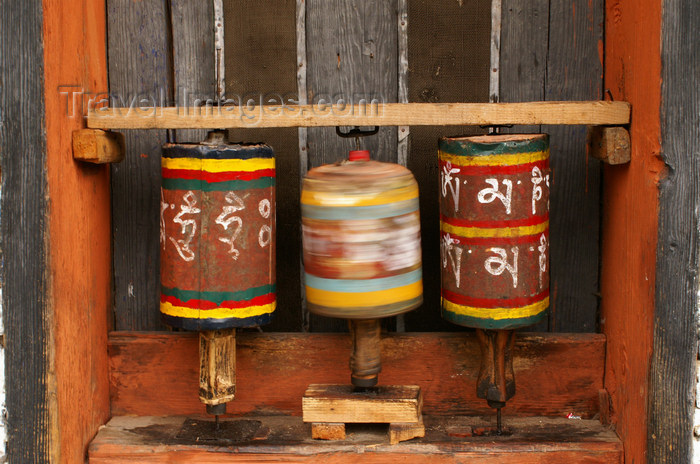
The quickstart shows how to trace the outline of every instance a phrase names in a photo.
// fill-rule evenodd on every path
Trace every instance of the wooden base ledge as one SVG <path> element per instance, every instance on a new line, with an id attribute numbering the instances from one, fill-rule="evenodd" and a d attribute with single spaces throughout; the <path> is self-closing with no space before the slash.
<path id="1" fill-rule="evenodd" d="M 630 105 L 625 102 L 594 101 L 574 102 L 552 102 L 498 103 L 413 103 L 359 104 L 340 107 L 328 104 L 275 106 L 271 105 L 261 105 L 253 107 L 235 106 L 183 108 L 163 107 L 141 108 L 101 108 L 89 110 L 87 121 L 88 127 L 102 129 L 161 129 L 307 127 L 360 126 L 405 126 L 425 125 L 434 126 L 457 125 L 506 125 L 510 124 L 535 125 L 622 125 L 630 123 Z"/>
<path id="2" fill-rule="evenodd" d="M 509 436 L 463 436 L 450 430 L 474 430 L 493 421 L 493 417 L 460 418 L 456 417 L 425 417 L 425 437 L 392 445 L 384 427 L 365 424 L 348 425 L 346 437 L 337 441 L 319 441 L 311 439 L 310 424 L 303 423 L 300 417 L 282 416 L 247 416 L 232 420 L 257 425 L 265 434 L 250 431 L 244 439 L 232 432 L 246 428 L 224 423 L 216 436 L 213 431 L 194 434 L 183 434 L 185 417 L 115 417 L 99 432 L 89 447 L 88 460 L 89 464 L 140 463 L 178 463 L 275 462 L 280 461 L 332 463 L 356 463 L 361 458 L 363 463 L 423 462 L 495 464 L 512 463 L 543 464 L 561 463 L 574 464 L 623 463 L 622 445 L 616 435 L 597 421 L 541 418 L 506 418 L 506 424 L 513 433 Z"/>
<path id="3" fill-rule="evenodd" d="M 349 334 L 299 334 L 242 332 L 237 335 L 237 373 L 236 398 L 227 405 L 229 413 L 236 415 L 255 413 L 302 415 L 302 396 L 311 384 L 349 384 L 348 356 L 352 347 Z M 113 415 L 140 415 L 144 416 L 205 414 L 205 407 L 198 399 L 199 371 L 198 338 L 196 333 L 136 333 L 118 332 L 109 337 L 111 411 Z M 513 351 L 515 376 L 517 380 L 516 394 L 502 411 L 507 416 L 566 416 L 569 412 L 589 419 L 599 412 L 599 390 L 603 388 L 605 337 L 598 334 L 536 334 L 518 333 Z M 381 385 L 417 385 L 422 391 L 423 415 L 459 415 L 494 414 L 484 400 L 476 397 L 476 383 L 479 370 L 480 350 L 474 333 L 407 333 L 384 335 L 381 341 L 383 368 L 379 378 Z M 323 419 L 323 422 L 340 422 L 335 420 Z"/>

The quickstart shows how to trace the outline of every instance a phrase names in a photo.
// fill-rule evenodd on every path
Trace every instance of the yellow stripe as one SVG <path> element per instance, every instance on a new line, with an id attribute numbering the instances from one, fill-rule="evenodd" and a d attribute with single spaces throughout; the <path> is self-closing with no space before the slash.
<path id="1" fill-rule="evenodd" d="M 381 205 L 413 199 L 418 197 L 418 189 L 414 186 L 408 186 L 384 192 L 362 195 L 349 195 L 345 193 L 319 192 L 306 189 L 302 190 L 301 201 L 302 204 L 318 206 L 348 206 L 346 207 Z"/>
<path id="2" fill-rule="evenodd" d="M 545 297 L 543 300 L 523 307 L 513 308 L 486 308 L 465 306 L 450 302 L 449 300 L 442 298 L 442 304 L 444 309 L 455 314 L 468 316 L 478 318 L 499 320 L 503 319 L 526 318 L 536 315 L 545 310 L 549 305 L 549 297 Z"/>
<path id="3" fill-rule="evenodd" d="M 416 298 L 422 294 L 422 280 L 408 285 L 391 289 L 371 292 L 356 293 L 344 292 L 336 292 L 317 289 L 306 286 L 306 296 L 308 302 L 322 306 L 339 308 L 350 307 L 368 307 L 386 305 L 408 300 Z"/>
<path id="4" fill-rule="evenodd" d="M 513 165 L 524 164 L 544 160 L 549 158 L 549 151 L 543 151 L 529 152 L 514 154 L 491 155 L 481 156 L 461 156 L 453 155 L 439 151 L 439 159 L 442 161 L 449 161 L 452 165 L 465 166 L 490 166 Z"/>
<path id="5" fill-rule="evenodd" d="M 180 169 L 213 172 L 230 172 L 241 171 L 250 172 L 265 169 L 275 169 L 275 162 L 274 158 L 229 159 L 221 159 L 175 158 L 170 158 L 162 157 L 162 167 L 169 169 Z"/>
<path id="6" fill-rule="evenodd" d="M 515 237 L 539 234 L 547 230 L 549 226 L 548 220 L 536 225 L 516 227 L 510 228 L 506 227 L 500 228 L 490 228 L 468 227 L 455 226 L 442 221 L 440 221 L 440 225 L 441 231 L 463 237 L 481 237 L 490 238 Z"/>
<path id="7" fill-rule="evenodd" d="M 276 307 L 276 301 L 269 304 L 252 306 L 241 308 L 219 308 L 208 310 L 201 310 L 178 306 L 176 306 L 168 302 L 161 302 L 160 307 L 160 311 L 164 314 L 172 316 L 193 319 L 206 319 L 210 318 L 219 319 L 224 319 L 233 317 L 242 319 L 243 318 L 258 316 L 265 314 L 272 313 Z"/>

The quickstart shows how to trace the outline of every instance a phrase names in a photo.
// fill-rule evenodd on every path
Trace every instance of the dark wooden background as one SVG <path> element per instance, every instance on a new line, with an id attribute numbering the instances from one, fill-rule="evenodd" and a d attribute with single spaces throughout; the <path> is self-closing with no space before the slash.
<path id="1" fill-rule="evenodd" d="M 329 94 L 375 96 L 385 102 L 400 101 L 399 87 L 407 79 L 406 100 L 438 102 L 488 101 L 491 0 L 361 0 L 304 0 L 305 52 L 297 57 L 297 0 L 266 2 L 225 0 L 225 59 L 227 96 L 259 92 L 298 93 L 300 68 L 309 103 Z M 196 98 L 216 97 L 213 8 L 211 2 L 180 0 L 108 0 L 109 91 L 125 99 L 150 95 L 169 104 L 191 102 Z M 561 100 L 595 100 L 603 98 L 600 46 L 603 40 L 604 0 L 574 0 L 566 3 L 543 0 L 503 0 L 500 70 L 500 101 Z M 601 168 L 597 161 L 586 158 L 585 127 L 580 126 L 515 127 L 506 130 L 550 133 L 553 180 L 551 207 L 551 310 L 549 318 L 532 330 L 559 332 L 592 332 L 597 330 Z M 127 160 L 112 167 L 114 262 L 114 329 L 119 330 L 167 330 L 159 318 L 159 254 L 160 146 L 167 141 L 199 141 L 203 131 L 127 131 Z M 231 131 L 232 140 L 264 141 L 274 146 L 278 159 L 278 305 L 276 320 L 262 330 L 287 331 L 344 331 L 344 321 L 310 316 L 304 311 L 300 277 L 299 191 L 300 171 L 342 158 L 352 143 L 336 137 L 332 128 L 299 129 Z M 412 331 L 461 330 L 439 318 L 439 265 L 437 137 L 477 132 L 481 128 L 410 128 L 407 165 L 418 179 L 421 193 L 425 302 L 421 308 L 386 324 L 388 329 Z M 400 149 L 397 128 L 390 127 L 362 143 L 380 160 L 397 162 Z M 408 59 L 408 74 L 400 72 L 399 54 L 403 49 Z"/>

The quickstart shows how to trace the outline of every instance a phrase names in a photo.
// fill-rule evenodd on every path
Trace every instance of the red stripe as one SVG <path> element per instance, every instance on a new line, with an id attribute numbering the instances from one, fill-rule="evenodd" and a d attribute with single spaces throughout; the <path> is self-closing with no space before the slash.
<path id="1" fill-rule="evenodd" d="M 264 169 L 253 171 L 231 171 L 215 173 L 198 170 L 174 169 L 162 168 L 162 178 L 203 180 L 207 182 L 220 182 L 234 180 L 254 180 L 263 177 L 275 177 L 275 169 Z"/>
<path id="2" fill-rule="evenodd" d="M 274 302 L 276 298 L 275 293 L 269 293 L 249 300 L 235 301 L 225 301 L 218 305 L 212 301 L 194 299 L 184 302 L 175 297 L 161 294 L 161 303 L 168 302 L 176 306 L 186 307 L 191 309 L 206 310 L 225 308 L 243 308 L 252 306 L 256 306 L 268 304 Z"/>
<path id="3" fill-rule="evenodd" d="M 517 244 L 536 243 L 539 239 L 541 233 L 514 237 L 464 237 L 454 234 L 447 234 L 451 237 L 457 239 L 460 245 L 471 244 L 483 246 L 487 246 L 491 245 L 498 246 Z M 543 232 L 547 238 L 548 236 L 548 230 Z"/>
<path id="4" fill-rule="evenodd" d="M 536 166 L 542 170 L 549 169 L 549 159 L 528 163 L 513 165 L 498 165 L 476 166 L 471 166 L 451 165 L 455 168 L 459 168 L 460 172 L 456 175 L 480 175 L 503 174 L 518 174 L 531 171 Z M 439 162 L 441 168 L 449 162 L 441 159 Z"/>
<path id="5" fill-rule="evenodd" d="M 520 308 L 541 301 L 550 295 L 548 289 L 538 295 L 531 297 L 523 297 L 507 299 L 477 298 L 470 297 L 458 294 L 442 288 L 442 297 L 454 303 L 467 306 L 482 308 Z"/>
<path id="6" fill-rule="evenodd" d="M 512 220 L 488 221 L 474 221 L 465 219 L 453 218 L 448 217 L 441 214 L 440 217 L 441 221 L 442 221 L 455 226 L 468 227 L 491 228 L 516 227 L 537 225 L 549 220 L 549 211 L 543 215 L 537 216 L 530 216 L 525 218 Z"/>

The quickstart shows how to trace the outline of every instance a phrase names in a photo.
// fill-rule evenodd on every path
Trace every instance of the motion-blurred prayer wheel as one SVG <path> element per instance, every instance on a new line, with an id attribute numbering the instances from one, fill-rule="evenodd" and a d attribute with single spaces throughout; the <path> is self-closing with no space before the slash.
<path id="1" fill-rule="evenodd" d="M 163 148 L 160 220 L 161 230 L 161 291 L 160 310 L 165 323 L 177 328 L 200 331 L 200 398 L 207 406 L 207 411 L 218 416 L 226 411 L 225 404 L 233 399 L 235 391 L 235 328 L 259 326 L 270 322 L 276 306 L 275 283 L 275 162 L 272 149 L 264 144 L 242 145 L 228 143 L 224 131 L 211 131 L 204 142 L 197 144 L 166 144 Z"/>
<path id="2" fill-rule="evenodd" d="M 422 287 L 419 208 L 417 183 L 410 171 L 400 165 L 369 160 L 369 151 L 352 151 L 348 161 L 311 169 L 304 179 L 301 199 L 306 295 L 309 310 L 319 315 L 349 319 L 353 336 L 354 350 L 351 362 L 353 386 L 368 387 L 375 385 L 381 368 L 379 350 L 380 318 L 402 314 L 422 304 Z"/>
<path id="3" fill-rule="evenodd" d="M 514 341 L 514 329 L 534 324 L 544 317 L 549 306 L 549 188 L 550 180 L 548 135 L 544 134 L 506 135 L 443 138 L 439 141 L 442 281 L 442 316 L 455 324 L 476 328 L 482 351 L 482 361 L 477 386 L 477 396 L 486 399 L 491 407 L 497 408 L 500 428 L 500 410 L 516 392 L 511 352 Z"/>
<path id="4" fill-rule="evenodd" d="M 350 151 L 350 160 L 311 169 L 304 178 L 301 198 L 306 297 L 309 310 L 318 315 L 349 319 L 353 344 L 353 352 L 350 360 L 351 380 L 355 392 L 367 391 L 376 385 L 381 368 L 380 345 L 380 319 L 408 312 L 422 303 L 422 281 L 419 208 L 417 183 L 408 169 L 399 165 L 369 160 L 369 151 Z M 328 422 L 383 422 L 378 420 L 342 417 Z"/>

